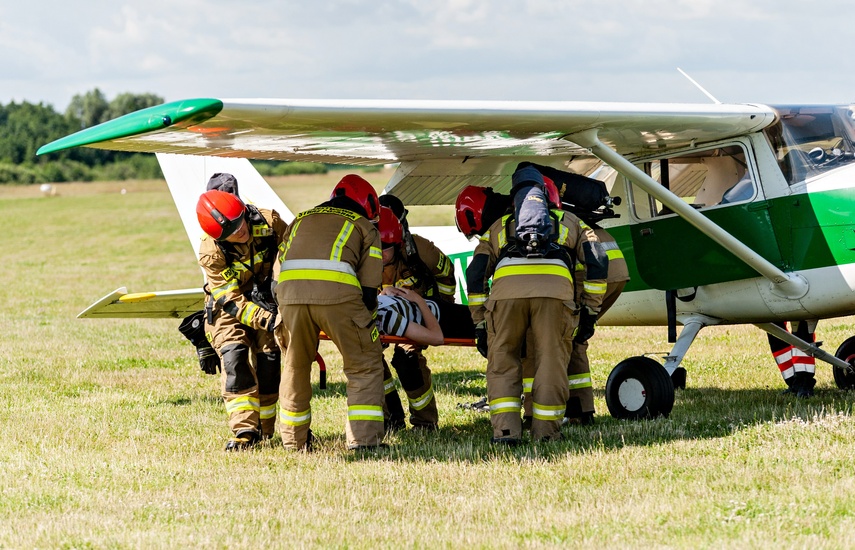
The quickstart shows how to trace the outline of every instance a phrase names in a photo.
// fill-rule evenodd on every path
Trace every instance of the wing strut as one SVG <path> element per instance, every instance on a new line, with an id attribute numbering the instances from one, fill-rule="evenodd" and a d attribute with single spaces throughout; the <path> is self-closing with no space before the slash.
<path id="1" fill-rule="evenodd" d="M 842 369 L 846 372 L 852 372 L 852 365 L 841 359 L 823 350 L 816 344 L 807 342 L 799 338 L 788 331 L 772 323 L 762 323 L 754 325 L 759 328 L 815 358 Z"/>
<path id="2" fill-rule="evenodd" d="M 783 271 L 675 195 L 618 153 L 600 141 L 597 129 L 590 129 L 569 136 L 565 138 L 583 147 L 589 148 L 593 154 L 653 196 L 688 222 L 770 281 L 772 293 L 796 301 L 807 293 L 809 286 L 806 280 L 798 274 L 788 274 Z"/>

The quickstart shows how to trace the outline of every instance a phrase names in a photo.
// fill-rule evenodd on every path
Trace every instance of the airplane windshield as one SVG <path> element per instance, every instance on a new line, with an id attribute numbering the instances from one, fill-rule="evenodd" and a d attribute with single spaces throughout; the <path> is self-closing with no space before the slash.
<path id="1" fill-rule="evenodd" d="M 776 153 L 780 168 L 789 184 L 797 183 L 841 166 L 855 162 L 855 104 L 841 106 L 800 106 L 774 107 L 780 118 L 778 122 L 764 131 Z"/>

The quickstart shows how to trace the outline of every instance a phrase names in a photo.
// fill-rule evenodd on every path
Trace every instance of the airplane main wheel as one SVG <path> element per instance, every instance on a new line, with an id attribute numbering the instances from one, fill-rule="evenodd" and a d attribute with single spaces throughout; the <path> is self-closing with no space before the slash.
<path id="1" fill-rule="evenodd" d="M 843 369 L 833 365 L 833 374 L 835 382 L 838 388 L 843 389 L 851 389 L 855 388 L 855 374 L 850 370 Z M 844 341 L 838 348 L 835 354 L 836 357 L 845 361 L 851 364 L 855 364 L 855 335 Z"/>
<path id="2" fill-rule="evenodd" d="M 641 355 L 623 360 L 613 369 L 608 378 L 605 390 L 606 401 L 611 416 L 620 419 L 648 419 L 660 416 L 667 417 L 672 410 L 675 398 L 673 383 L 666 369 L 653 359 Z"/>

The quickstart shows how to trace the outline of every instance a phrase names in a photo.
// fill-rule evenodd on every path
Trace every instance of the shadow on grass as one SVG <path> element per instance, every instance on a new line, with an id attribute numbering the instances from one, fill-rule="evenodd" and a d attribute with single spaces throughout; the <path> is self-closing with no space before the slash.
<path id="1" fill-rule="evenodd" d="M 722 438 L 767 424 L 796 419 L 809 423 L 828 416 L 852 415 L 855 392 L 821 388 L 812 399 L 800 399 L 790 395 L 782 395 L 779 389 L 743 389 L 733 390 L 706 387 L 678 391 L 673 411 L 668 418 L 635 421 L 614 419 L 605 411 L 599 411 L 594 426 L 566 426 L 562 428 L 563 441 L 534 444 L 526 433 L 520 446 L 513 447 L 497 446 L 490 443 L 491 430 L 488 414 L 468 411 L 464 414 L 453 414 L 441 419 L 441 428 L 435 432 L 423 433 L 407 430 L 387 437 L 391 447 L 372 453 L 363 453 L 346 458 L 346 460 L 367 460 L 474 462 L 497 459 L 506 460 L 559 460 L 570 454 L 584 454 L 592 451 L 607 452 L 633 446 L 649 446 L 665 444 L 673 441 Z M 603 398 L 603 391 L 595 391 L 596 397 Z"/>

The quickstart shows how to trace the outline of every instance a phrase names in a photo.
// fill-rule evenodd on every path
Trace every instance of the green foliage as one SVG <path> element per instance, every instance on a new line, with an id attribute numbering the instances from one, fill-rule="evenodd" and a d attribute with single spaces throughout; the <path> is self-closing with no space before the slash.
<path id="1" fill-rule="evenodd" d="M 253 166 L 257 169 L 262 176 L 278 176 L 302 174 L 326 174 L 329 168 L 324 164 L 307 162 L 288 162 L 266 161 L 252 161 Z"/>
<path id="2" fill-rule="evenodd" d="M 115 180 L 144 179 L 163 179 L 163 175 L 159 165 L 155 156 L 150 154 L 132 154 L 110 163 L 94 168 L 94 179 L 106 181 Z"/>
<path id="3" fill-rule="evenodd" d="M 74 96 L 64 115 L 56 112 L 51 106 L 25 102 L 18 104 L 0 105 L 0 183 L 27 183 L 85 181 L 96 179 L 132 179 L 161 178 L 162 174 L 153 155 L 124 153 L 88 148 L 78 148 L 37 158 L 36 153 L 39 147 L 54 140 L 134 111 L 163 103 L 163 98 L 153 94 L 119 94 L 110 102 L 98 88 L 84 94 Z"/>
<path id="4" fill-rule="evenodd" d="M 14 102 L 6 106 L 0 105 L 0 162 L 19 164 L 36 161 L 36 152 L 41 145 L 77 130 L 70 121 L 55 112 L 51 106 L 47 106 L 40 103 L 36 105 L 28 103 L 15 104 Z"/>

